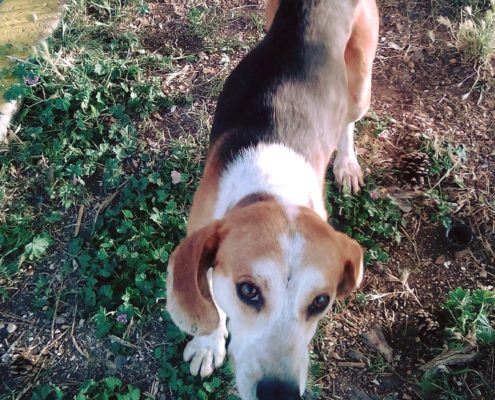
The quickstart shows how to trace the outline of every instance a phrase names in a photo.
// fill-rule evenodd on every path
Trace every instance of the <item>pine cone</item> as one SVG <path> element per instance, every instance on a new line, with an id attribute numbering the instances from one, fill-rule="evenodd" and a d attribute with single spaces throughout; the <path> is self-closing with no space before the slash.
<path id="1" fill-rule="evenodd" d="M 414 151 L 414 152 L 403 155 L 400 160 L 400 164 L 399 168 L 404 179 L 409 183 L 415 185 L 424 185 L 426 176 L 428 175 L 428 164 L 429 162 L 427 154 L 418 151 Z"/>
<path id="2" fill-rule="evenodd" d="M 434 319 L 433 315 L 432 315 L 424 310 L 420 309 L 416 314 L 416 318 L 417 326 L 419 331 L 424 334 L 433 332 L 437 331 L 440 327 L 439 322 Z"/>
<path id="3" fill-rule="evenodd" d="M 32 373 L 35 371 L 39 361 L 39 357 L 34 355 L 28 351 L 18 351 L 12 355 L 10 366 L 12 375 L 27 375 Z"/>

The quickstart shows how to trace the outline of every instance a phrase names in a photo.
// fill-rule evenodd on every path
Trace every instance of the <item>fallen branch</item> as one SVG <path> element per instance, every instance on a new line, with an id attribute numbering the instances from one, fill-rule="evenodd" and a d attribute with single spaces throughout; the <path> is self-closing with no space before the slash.
<path id="1" fill-rule="evenodd" d="M 139 347 L 125 340 L 114 335 L 109 335 L 111 342 L 117 342 L 117 343 L 129 348 L 136 349 Z"/>
<path id="2" fill-rule="evenodd" d="M 363 362 L 338 362 L 337 365 L 337 367 L 350 368 L 365 368 L 366 366 L 367 365 Z"/>
<path id="3" fill-rule="evenodd" d="M 72 324 L 71 333 L 71 339 L 74 346 L 79 353 L 88 360 L 90 359 L 89 354 L 85 351 L 80 348 L 75 338 L 74 334 L 76 317 L 77 315 L 77 303 L 75 308 L 74 315 L 74 316 Z"/>
<path id="4" fill-rule="evenodd" d="M 76 224 L 75 226 L 74 237 L 77 237 L 79 234 L 82 220 L 84 213 L 85 208 L 83 204 L 79 207 Z"/>
<path id="5" fill-rule="evenodd" d="M 477 353 L 473 351 L 475 347 L 471 346 L 468 346 L 463 349 L 449 350 L 442 353 L 420 367 L 420 369 L 424 371 L 431 370 L 435 372 L 443 366 L 455 365 L 464 364 L 468 363 L 472 361 L 477 357 Z"/>

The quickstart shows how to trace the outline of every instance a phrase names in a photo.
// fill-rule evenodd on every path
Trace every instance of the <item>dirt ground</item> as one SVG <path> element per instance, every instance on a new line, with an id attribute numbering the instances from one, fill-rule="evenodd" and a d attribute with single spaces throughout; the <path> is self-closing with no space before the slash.
<path id="1" fill-rule="evenodd" d="M 454 174 L 446 176 L 438 184 L 458 206 L 455 212 L 455 219 L 471 223 L 476 238 L 467 251 L 455 252 L 446 246 L 441 226 L 431 223 L 427 211 L 405 213 L 407 225 L 401 245 L 383 243 L 390 255 L 390 261 L 367 268 L 361 292 L 369 296 L 365 305 L 355 301 L 337 305 L 340 312 L 329 317 L 314 344 L 313 353 L 324 366 L 317 381 L 323 388 L 321 399 L 428 399 L 416 386 L 422 374 L 421 367 L 434 358 L 444 345 L 446 316 L 440 307 L 448 291 L 457 287 L 493 289 L 495 280 L 495 210 L 486 206 L 487 201 L 495 202 L 495 138 L 495 79 L 488 74 L 479 79 L 472 65 L 464 62 L 457 51 L 447 45 L 447 31 L 437 23 L 437 17 L 452 11 L 440 2 L 380 0 L 379 5 L 381 16 L 380 42 L 374 69 L 373 96 L 369 120 L 386 121 L 385 131 L 378 138 L 364 131 L 359 138 L 360 158 L 366 171 L 386 170 L 380 179 L 385 192 L 399 193 L 416 206 L 425 203 L 424 188 L 412 188 L 401 179 L 399 159 L 421 143 L 421 136 L 445 138 L 454 144 L 465 144 L 468 153 L 467 161 Z M 48 319 L 30 311 L 29 293 L 33 291 L 33 274 L 56 269 L 64 255 L 56 254 L 36 271 L 28 275 L 7 304 L 0 306 L 0 317 L 5 322 L 0 332 L 0 353 L 8 353 L 10 348 L 24 348 L 19 354 L 19 372 L 13 372 L 10 365 L 0 362 L 0 375 L 14 387 L 24 387 L 27 394 L 36 379 L 61 384 L 70 391 L 88 377 L 104 376 L 112 371 L 160 398 L 168 398 L 163 383 L 158 382 L 152 350 L 161 340 L 160 332 L 167 327 L 159 318 L 153 318 L 135 337 L 136 354 L 127 358 L 115 357 L 110 351 L 110 339 L 97 340 L 90 324 L 78 316 L 77 310 L 67 304 L 57 320 Z M 221 81 L 261 35 L 253 24 L 263 7 L 256 1 L 224 0 L 203 2 L 225 9 L 238 11 L 240 16 L 221 29 L 226 37 L 234 37 L 242 43 L 226 60 L 224 53 L 207 51 L 208 44 L 192 39 L 185 28 L 189 2 L 169 0 L 150 0 L 151 14 L 134 22 L 143 30 L 145 48 L 165 54 L 181 49 L 184 54 L 197 53 L 198 60 L 192 69 L 185 64 L 178 79 L 163 75 L 163 91 L 190 94 L 204 103 L 205 113 L 211 118 L 215 104 L 215 95 L 207 90 L 215 80 Z M 460 375 L 454 383 L 466 399 L 493 399 L 495 388 L 495 351 L 494 347 L 482 349 L 468 367 L 484 375 L 487 385 L 473 383 L 469 374 Z M 173 137 L 195 129 L 200 122 L 189 111 L 186 101 L 171 112 L 156 116 L 155 126 Z M 390 360 L 385 360 L 366 344 L 363 334 L 379 327 L 392 351 Z M 22 378 L 22 366 L 37 373 Z M 15 332 L 7 332 L 8 323 L 16 325 Z M 463 188 L 453 184 L 454 180 L 463 182 Z"/>

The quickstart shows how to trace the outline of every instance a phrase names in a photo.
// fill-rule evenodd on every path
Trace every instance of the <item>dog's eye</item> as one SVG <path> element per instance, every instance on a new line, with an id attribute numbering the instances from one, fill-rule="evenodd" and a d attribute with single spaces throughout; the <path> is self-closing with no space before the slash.
<path id="1" fill-rule="evenodd" d="M 308 310 L 310 314 L 314 314 L 322 312 L 328 305 L 330 301 L 330 297 L 326 295 L 320 295 L 316 297 L 315 297 Z"/>
<path id="2" fill-rule="evenodd" d="M 257 309 L 261 308 L 262 299 L 260 291 L 258 287 L 253 284 L 249 282 L 245 282 L 237 284 L 237 293 L 240 299 L 247 304 L 253 306 Z"/>

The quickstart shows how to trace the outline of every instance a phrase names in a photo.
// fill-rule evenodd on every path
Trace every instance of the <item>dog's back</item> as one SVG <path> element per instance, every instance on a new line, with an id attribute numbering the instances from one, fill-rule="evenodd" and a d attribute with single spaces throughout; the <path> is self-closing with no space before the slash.
<path id="1" fill-rule="evenodd" d="M 278 12 L 271 28 L 264 40 L 242 61 L 229 77 L 219 98 L 209 144 L 214 145 L 220 141 L 219 154 L 224 163 L 229 163 L 242 149 L 254 146 L 260 142 L 281 143 L 293 148 L 320 169 L 322 164 L 326 164 L 338 142 L 347 106 L 347 85 L 345 75 L 344 50 L 350 34 L 352 11 L 355 1 L 327 0 L 287 0 L 281 2 Z"/>

